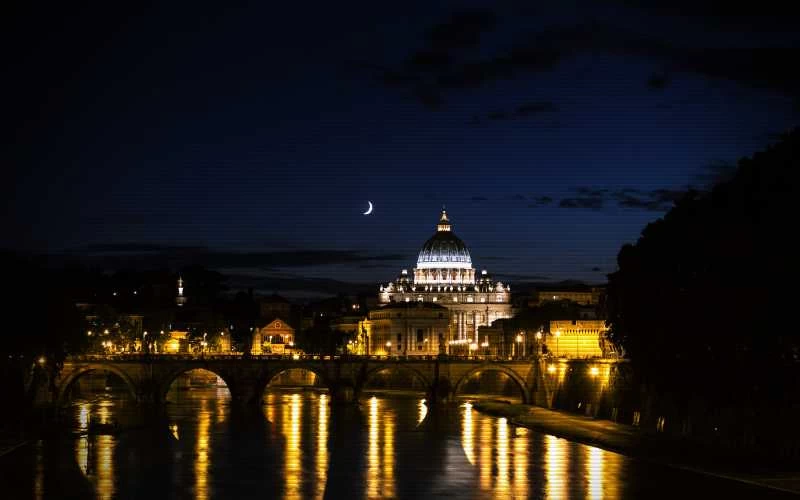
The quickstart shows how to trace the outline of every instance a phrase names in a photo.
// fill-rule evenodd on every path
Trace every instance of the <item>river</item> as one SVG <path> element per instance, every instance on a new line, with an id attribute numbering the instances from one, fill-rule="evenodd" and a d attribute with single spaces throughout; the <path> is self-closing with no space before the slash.
<path id="1" fill-rule="evenodd" d="M 225 388 L 208 388 L 182 392 L 155 422 L 136 428 L 141 419 L 137 407 L 121 399 L 106 397 L 75 401 L 68 411 L 68 425 L 73 433 L 56 440 L 34 442 L 0 459 L 2 474 L 0 498 L 133 498 L 150 500 L 160 498 L 230 499 L 237 498 L 528 498 L 581 499 L 714 497 L 727 498 L 778 498 L 777 492 L 658 465 L 511 425 L 505 419 L 484 415 L 473 409 L 469 401 L 429 408 L 421 397 L 376 395 L 362 398 L 357 405 L 332 405 L 327 393 L 310 390 L 268 390 L 260 413 L 232 408 Z M 117 422 L 131 428 L 117 435 L 86 435 L 89 422 Z"/>

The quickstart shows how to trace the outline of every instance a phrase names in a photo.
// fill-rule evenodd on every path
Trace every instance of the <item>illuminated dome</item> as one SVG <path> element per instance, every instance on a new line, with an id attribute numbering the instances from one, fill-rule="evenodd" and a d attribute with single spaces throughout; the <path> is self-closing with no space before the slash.
<path id="1" fill-rule="evenodd" d="M 429 239 L 425 243 L 419 253 L 417 264 L 417 269 L 472 269 L 470 254 L 464 242 L 451 231 L 451 226 L 445 210 L 442 210 L 440 220 L 437 226 L 437 232 Z"/>

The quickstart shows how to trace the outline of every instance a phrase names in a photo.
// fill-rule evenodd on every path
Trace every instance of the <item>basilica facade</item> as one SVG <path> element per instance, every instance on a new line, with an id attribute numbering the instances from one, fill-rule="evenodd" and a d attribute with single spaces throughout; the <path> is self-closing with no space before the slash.
<path id="1" fill-rule="evenodd" d="M 469 354 L 470 349 L 476 349 L 488 340 L 478 338 L 478 327 L 490 325 L 494 320 L 512 317 L 510 287 L 492 279 L 485 269 L 476 273 L 467 246 L 454 233 L 446 211 L 442 210 L 435 234 L 425 242 L 419 253 L 416 267 L 409 273 L 406 269 L 393 281 L 379 287 L 379 302 L 383 307 L 372 312 L 364 327 L 369 328 L 374 313 L 376 321 L 381 316 L 381 327 L 374 332 L 386 332 L 387 339 L 371 337 L 371 353 L 377 354 L 387 342 L 397 342 L 397 334 L 406 328 L 415 311 L 424 312 L 427 317 L 436 311 L 437 320 L 441 310 L 446 320 L 446 326 L 433 328 L 428 324 L 408 331 L 423 331 L 420 344 L 414 339 L 413 345 L 421 344 L 423 349 L 402 354 L 438 354 L 444 352 L 452 354 Z M 397 317 L 398 321 L 387 322 L 386 314 L 381 312 L 384 308 L 393 309 L 405 304 L 412 306 L 430 305 L 440 307 L 416 307 L 402 308 L 403 318 Z M 436 333 L 429 337 L 428 332 Z"/>

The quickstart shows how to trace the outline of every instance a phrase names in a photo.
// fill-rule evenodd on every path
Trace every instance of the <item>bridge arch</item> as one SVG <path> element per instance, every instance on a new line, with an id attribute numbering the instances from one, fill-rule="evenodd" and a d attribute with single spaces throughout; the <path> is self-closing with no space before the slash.
<path id="1" fill-rule="evenodd" d="M 196 370 L 202 370 L 213 374 L 221 378 L 225 382 L 232 400 L 234 396 L 234 386 L 232 377 L 223 371 L 217 370 L 207 366 L 200 366 L 184 365 L 169 372 L 161 381 L 158 388 L 158 402 L 161 403 L 167 401 L 167 396 L 172 386 L 180 376 L 189 372 Z"/>
<path id="2" fill-rule="evenodd" d="M 414 367 L 397 364 L 386 363 L 370 368 L 359 383 L 358 392 L 362 392 L 370 381 L 372 379 L 379 373 L 387 371 L 395 371 L 409 374 L 420 381 L 424 387 L 424 391 L 427 395 L 431 393 L 432 383 L 423 373 Z"/>
<path id="3" fill-rule="evenodd" d="M 277 378 L 278 376 L 291 370 L 300 370 L 312 373 L 316 376 L 318 381 L 327 389 L 331 391 L 333 388 L 331 381 L 324 370 L 309 364 L 292 364 L 290 365 L 283 365 L 268 372 L 260 388 L 260 393 L 262 396 L 269 386 L 271 382 Z"/>
<path id="4" fill-rule="evenodd" d="M 512 369 L 502 365 L 486 363 L 473 368 L 464 374 L 458 381 L 453 389 L 453 395 L 457 396 L 462 387 L 472 376 L 489 371 L 494 371 L 503 373 L 516 383 L 522 395 L 522 402 L 526 404 L 530 403 L 530 390 L 523 378 Z"/>
<path id="5" fill-rule="evenodd" d="M 133 401 L 139 401 L 139 393 L 137 385 L 129 375 L 123 370 L 111 364 L 101 363 L 91 363 L 93 364 L 83 365 L 72 370 L 58 386 L 56 393 L 56 406 L 59 408 L 66 404 L 66 399 L 70 389 L 77 380 L 88 373 L 99 371 L 105 371 L 113 374 L 119 377 L 123 381 L 131 396 Z"/>

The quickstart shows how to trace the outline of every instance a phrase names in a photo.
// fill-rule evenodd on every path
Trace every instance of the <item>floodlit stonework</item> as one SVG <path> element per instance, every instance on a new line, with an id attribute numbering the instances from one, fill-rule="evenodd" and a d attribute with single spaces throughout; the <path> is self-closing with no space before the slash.
<path id="1" fill-rule="evenodd" d="M 417 266 L 410 272 L 403 270 L 397 279 L 380 287 L 379 303 L 383 305 L 409 303 L 423 303 L 440 305 L 447 310 L 448 326 L 444 341 L 450 354 L 467 354 L 471 345 L 479 344 L 478 327 L 490 325 L 494 320 L 512 317 L 510 287 L 498 281 L 493 280 L 486 270 L 477 273 L 473 266 L 470 254 L 466 245 L 452 230 L 452 226 L 445 210 L 442 210 L 435 234 L 424 243 L 418 257 Z M 396 321 L 389 328 L 401 333 L 403 323 Z M 433 353 L 439 349 L 430 349 Z"/>

